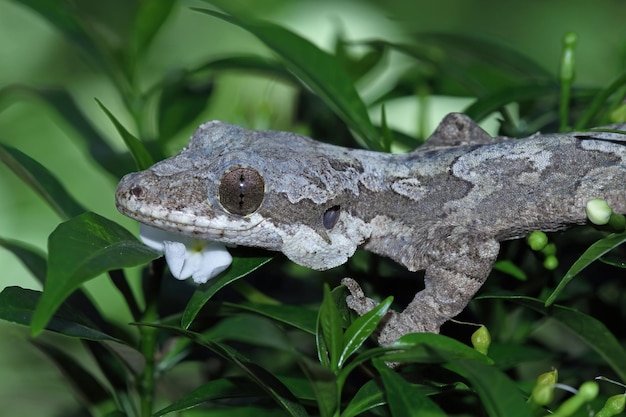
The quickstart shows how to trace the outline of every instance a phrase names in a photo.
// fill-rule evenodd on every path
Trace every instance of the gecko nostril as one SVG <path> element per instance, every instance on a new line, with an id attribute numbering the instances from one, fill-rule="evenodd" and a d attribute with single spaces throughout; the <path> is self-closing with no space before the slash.
<path id="1" fill-rule="evenodd" d="M 336 224 L 339 218 L 340 214 L 340 205 L 336 205 L 331 207 L 324 212 L 323 217 L 323 223 L 324 227 L 328 230 L 332 229 Z"/>
<path id="2" fill-rule="evenodd" d="M 140 186 L 135 186 L 130 189 L 130 194 L 135 197 L 137 198 L 141 198 L 143 195 L 144 191 L 142 187 Z"/>

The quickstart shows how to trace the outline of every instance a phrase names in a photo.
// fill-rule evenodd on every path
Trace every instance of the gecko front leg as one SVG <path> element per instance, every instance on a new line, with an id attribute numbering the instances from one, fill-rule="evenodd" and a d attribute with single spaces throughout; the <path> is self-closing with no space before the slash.
<path id="1" fill-rule="evenodd" d="M 416 294 L 414 298 L 402 312 L 398 312 L 390 310 L 382 322 L 377 335 L 378 342 L 382 345 L 391 345 L 402 336 L 409 333 L 422 332 L 438 333 L 441 325 L 461 312 L 486 280 L 499 251 L 499 244 L 492 238 L 477 244 L 476 239 L 470 239 L 453 252 L 446 252 L 442 258 L 431 263 L 425 270 L 425 288 Z M 344 278 L 341 283 L 346 286 L 351 294 L 346 298 L 347 306 L 362 316 L 379 304 L 377 302 L 365 296 L 359 284 L 351 278 Z"/>

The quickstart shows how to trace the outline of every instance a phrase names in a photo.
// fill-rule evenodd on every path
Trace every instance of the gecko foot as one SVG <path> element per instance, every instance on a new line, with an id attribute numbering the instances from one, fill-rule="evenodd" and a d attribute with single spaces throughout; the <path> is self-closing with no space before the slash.
<path id="1" fill-rule="evenodd" d="M 405 334 L 417 332 L 425 332 L 438 333 L 438 328 L 433 328 L 425 325 L 415 320 L 415 315 L 400 313 L 392 310 L 388 310 L 387 314 L 380 323 L 376 333 L 379 345 L 387 346 L 392 344 Z M 377 306 L 379 303 L 365 296 L 364 292 L 358 283 L 354 280 L 350 278 L 344 278 L 341 282 L 350 292 L 346 299 L 347 306 L 361 316 L 365 314 Z"/>

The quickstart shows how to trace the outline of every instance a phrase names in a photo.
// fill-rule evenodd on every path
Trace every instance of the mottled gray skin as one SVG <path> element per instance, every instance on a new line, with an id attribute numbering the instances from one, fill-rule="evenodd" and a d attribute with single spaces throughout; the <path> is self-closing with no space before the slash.
<path id="1" fill-rule="evenodd" d="M 225 243 L 259 247 L 282 252 L 296 263 L 321 271 L 345 263 L 358 247 L 391 258 L 411 271 L 425 270 L 425 286 L 402 313 L 390 312 L 379 332 L 379 343 L 388 345 L 409 332 L 438 332 L 442 324 L 459 313 L 485 281 L 499 252 L 499 241 L 520 238 L 535 230 L 551 231 L 586 222 L 585 203 L 592 198 L 604 198 L 617 212 L 626 213 L 626 145 L 618 143 L 620 135 L 601 133 L 543 134 L 518 140 L 502 137 L 492 138 L 463 114 L 448 115 L 425 145 L 412 152 L 400 155 L 349 149 L 322 143 L 293 133 L 249 130 L 219 122 L 204 123 L 194 134 L 188 147 L 172 158 L 160 162 L 145 171 L 124 176 L 115 194 L 120 212 L 150 226 Z M 253 168 L 263 177 L 265 194 L 257 211 L 246 216 L 231 214 L 222 207 L 218 193 L 222 175 L 234 167 Z M 364 296 L 357 283 L 347 278 L 343 282 L 351 290 L 347 305 L 362 315 L 377 304 Z M 340 216 L 330 230 L 323 223 L 324 212 L 338 207 Z"/>

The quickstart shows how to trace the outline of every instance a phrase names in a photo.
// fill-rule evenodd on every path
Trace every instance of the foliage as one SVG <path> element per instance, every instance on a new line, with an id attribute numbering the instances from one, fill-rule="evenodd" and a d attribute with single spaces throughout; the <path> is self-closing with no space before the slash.
<path id="1" fill-rule="evenodd" d="M 612 328 L 601 321 L 614 314 L 623 318 L 622 297 L 602 299 L 601 291 L 623 292 L 624 283 L 617 280 L 625 261 L 615 249 L 626 239 L 623 231 L 586 244 L 590 248 L 575 262 L 559 284 L 560 271 L 543 269 L 538 255 L 518 241 L 506 246 L 496 276 L 483 293 L 500 293 L 475 300 L 468 315 L 490 329 L 492 345 L 480 347 L 483 354 L 469 346 L 472 326 L 454 323 L 444 329 L 445 335 L 409 334 L 392 347 L 377 347 L 368 339 L 394 300 L 390 296 L 367 315 L 355 319 L 344 303 L 344 287 L 330 288 L 345 271 L 340 268 L 320 277 L 259 253 L 242 248 L 235 250 L 232 268 L 189 293 L 187 284 L 172 281 L 160 259 L 120 225 L 85 209 L 42 164 L 10 146 L 0 145 L 0 160 L 49 204 L 63 221 L 49 238 L 47 256 L 20 242 L 0 239 L 0 245 L 17 256 L 43 285 L 43 292 L 8 286 L 0 294 L 0 319 L 30 327 L 34 336 L 44 329 L 81 340 L 98 367 L 90 370 L 65 353 L 34 338 L 33 343 L 63 371 L 91 415 L 126 416 L 192 415 L 190 410 L 204 410 L 202 415 L 313 416 L 333 417 L 372 416 L 444 415 L 541 416 L 565 402 L 562 393 L 552 402 L 539 404 L 528 399 L 539 373 L 558 367 L 561 380 L 575 386 L 599 374 L 626 380 L 623 327 Z M 373 104 L 425 91 L 433 95 L 477 98 L 464 112 L 478 121 L 495 112 L 501 118 L 500 134 L 527 136 L 537 130 L 580 129 L 611 123 L 626 95 L 626 73 L 603 89 L 579 89 L 573 81 L 576 36 L 568 35 L 557 77 L 513 50 L 491 42 L 448 34 L 421 34 L 408 44 L 375 39 L 356 45 L 338 40 L 332 54 L 287 29 L 229 9 L 226 2 L 210 1 L 223 10 L 197 9 L 208 25 L 220 18 L 253 34 L 274 53 L 272 59 L 242 54 L 207 60 L 194 69 L 178 68 L 176 77 L 163 75 L 147 88 L 140 83 L 141 64 L 157 34 L 176 7 L 173 2 L 139 2 L 121 50 L 114 48 L 94 25 L 88 25 L 64 3 L 52 7 L 46 0 L 19 0 L 69 39 L 85 60 L 113 82 L 135 125 L 127 128 L 101 101 L 97 102 L 127 145 L 127 152 L 118 153 L 97 130 L 68 93 L 62 89 L 12 85 L 0 91 L 0 97 L 27 93 L 47 103 L 88 142 L 92 160 L 115 178 L 167 156 L 172 139 L 196 120 L 210 100 L 215 76 L 234 69 L 256 73 L 291 86 L 297 94 L 298 111 L 293 114 L 292 126 L 304 126 L 313 135 L 330 129 L 337 133 L 335 140 L 389 152 L 394 144 L 413 147 L 424 141 L 371 122 L 368 104 L 361 99 L 356 84 L 373 79 L 388 54 L 402 54 L 412 65 Z M 347 272 L 383 295 L 396 293 L 399 305 L 406 301 L 405 272 L 385 260 L 359 253 Z M 82 284 L 105 274 L 121 293 L 136 322 L 128 326 L 115 323 L 86 296 Z M 174 399 L 159 382 L 178 367 L 210 360 L 220 364 L 201 385 Z M 268 297 L 256 278 L 280 282 L 288 274 L 291 280 L 310 280 L 323 300 L 305 299 L 318 307 L 291 301 L 281 290 Z M 140 298 L 130 289 L 126 268 L 149 263 L 143 270 L 143 291 Z M 598 283 L 572 277 L 597 266 L 598 259 L 608 262 Z M 582 350 L 559 350 L 559 337 L 578 336 Z M 554 234 L 555 243 L 565 253 L 572 243 Z M 596 412 L 603 407 L 593 396 L 585 399 Z M 151 135 L 146 120 L 158 120 L 157 134 Z M 173 294 L 188 294 L 181 307 Z M 599 397 L 609 398 L 610 389 L 603 385 Z M 564 351 L 578 355 L 573 362 L 565 360 Z M 552 305 L 557 296 L 569 306 Z M 514 280 L 510 277 L 534 276 L 527 280 Z M 94 374 L 105 376 L 105 385 Z M 352 52 L 357 45 L 366 52 Z"/>

